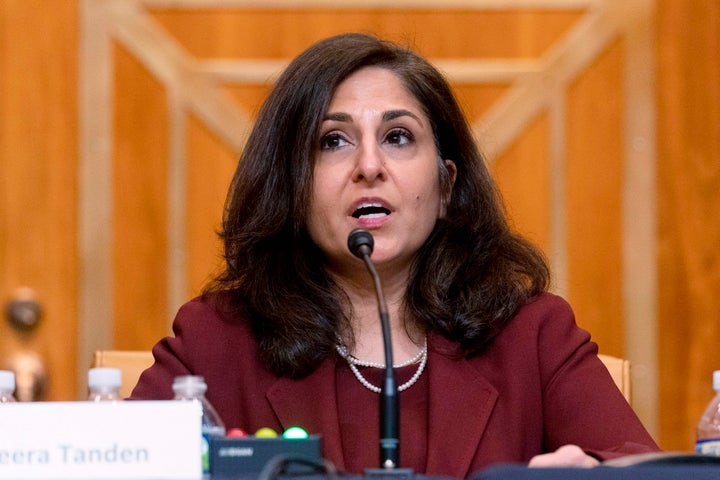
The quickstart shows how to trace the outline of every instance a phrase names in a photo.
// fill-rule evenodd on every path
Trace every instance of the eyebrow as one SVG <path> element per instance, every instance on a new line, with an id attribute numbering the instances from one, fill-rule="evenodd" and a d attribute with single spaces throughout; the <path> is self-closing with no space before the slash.
<path id="1" fill-rule="evenodd" d="M 385 122 L 390 121 L 399 117 L 408 116 L 414 119 L 419 123 L 422 123 L 419 117 L 413 113 L 407 110 L 403 109 L 399 109 L 397 110 L 391 110 L 383 113 L 382 119 L 384 123 Z"/>
<path id="2" fill-rule="evenodd" d="M 402 109 L 398 109 L 396 110 L 390 110 L 383 113 L 382 118 L 382 122 L 387 122 L 403 116 L 408 116 L 414 119 L 419 123 L 422 123 L 420 118 L 416 115 L 408 110 Z M 338 112 L 336 113 L 328 113 L 323 119 L 323 121 L 336 121 L 349 123 L 353 123 L 352 116 L 346 113 Z"/>
<path id="3" fill-rule="evenodd" d="M 339 113 L 330 113 L 325 115 L 323 119 L 323 121 L 327 121 L 329 120 L 341 122 L 352 123 L 352 116 L 346 113 L 342 113 L 338 112 Z"/>

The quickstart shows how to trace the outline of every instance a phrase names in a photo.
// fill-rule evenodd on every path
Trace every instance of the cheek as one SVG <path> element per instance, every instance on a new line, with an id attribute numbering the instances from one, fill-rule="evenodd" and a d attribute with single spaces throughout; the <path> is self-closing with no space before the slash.
<path id="1" fill-rule="evenodd" d="M 433 179 L 419 186 L 414 197 L 415 208 L 422 209 L 417 211 L 424 211 L 434 215 L 440 213 L 441 203 L 441 195 L 438 175 L 433 175 L 431 171 L 428 175 Z"/>
<path id="2" fill-rule="evenodd" d="M 333 210 L 337 205 L 338 196 L 337 191 L 334 187 L 334 182 L 327 181 L 327 176 L 316 176 L 313 182 L 312 191 L 309 202 L 307 225 L 308 231 L 311 237 L 316 243 L 323 238 L 326 237 L 329 230 L 329 221 L 332 217 Z"/>
<path id="3" fill-rule="evenodd" d="M 312 192 L 310 199 L 310 211 L 316 213 L 325 212 L 332 208 L 333 205 L 337 203 L 338 193 L 336 183 L 326 176 L 317 178 L 313 183 Z"/>

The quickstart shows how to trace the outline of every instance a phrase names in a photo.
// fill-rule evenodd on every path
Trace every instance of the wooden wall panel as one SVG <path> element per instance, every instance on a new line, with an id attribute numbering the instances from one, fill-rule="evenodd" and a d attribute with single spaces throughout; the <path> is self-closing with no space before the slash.
<path id="1" fill-rule="evenodd" d="M 0 319 L 0 368 L 19 352 L 33 352 L 40 355 L 50 379 L 45 399 L 75 399 L 77 375 L 75 364 L 77 353 L 77 242 L 76 231 L 77 180 L 75 167 L 77 158 L 77 58 L 78 33 L 77 6 L 75 2 L 61 2 L 48 9 L 47 2 L 40 0 L 9 0 L 0 3 L 0 300 L 3 304 L 14 297 L 18 287 L 30 287 L 45 311 L 37 330 L 22 335 L 10 328 L 3 315 Z"/>
<path id="2" fill-rule="evenodd" d="M 350 31 L 369 32 L 410 45 L 429 57 L 474 58 L 539 57 L 582 16 L 580 10 L 556 9 L 538 10 L 458 8 L 443 10 L 438 4 L 427 8 L 376 8 L 358 7 L 359 2 L 354 2 L 355 7 L 274 8 L 196 9 L 152 9 L 153 16 L 196 58 L 292 58 L 317 40 L 336 34 Z M 498 32 L 502 32 L 502 41 L 498 41 Z"/>
<path id="3" fill-rule="evenodd" d="M 168 175 L 169 163 L 167 94 L 161 84 L 122 46 L 116 45 L 114 50 L 115 94 L 113 100 L 114 109 L 113 154 L 113 260 L 114 282 L 113 300 L 114 308 L 114 343 L 108 348 L 123 349 L 148 349 L 153 346 L 152 338 L 160 338 L 167 334 L 167 302 L 168 264 L 166 252 L 168 247 Z"/>
<path id="4" fill-rule="evenodd" d="M 666 449 L 692 449 L 694 438 L 694 427 L 712 394 L 711 383 L 712 370 L 720 368 L 720 252 L 720 65 L 717 58 L 720 47 L 720 3 L 712 0 L 700 1 L 659 0 L 658 5 L 657 51 L 658 55 L 658 126 L 659 218 L 659 350 L 661 382 L 660 401 L 660 434 Z"/>
<path id="5" fill-rule="evenodd" d="M 221 242 L 217 235 L 220 230 L 226 194 L 237 163 L 238 155 L 223 144 L 199 122 L 195 118 L 191 118 L 188 125 L 187 153 L 188 157 L 187 180 L 187 287 L 186 297 L 191 298 L 199 294 L 210 278 L 224 268 L 224 261 Z"/>
<path id="6" fill-rule="evenodd" d="M 509 84 L 497 83 L 474 84 L 468 83 L 459 83 L 452 85 L 453 91 L 460 104 L 468 121 L 481 118 L 483 114 L 489 110 L 491 106 L 501 99 L 509 90 Z M 481 144 L 481 151 L 483 146 Z"/>
<path id="7" fill-rule="evenodd" d="M 622 222 L 623 148 L 622 45 L 615 43 L 598 58 L 569 89 L 566 104 L 566 186 L 568 246 L 568 296 L 577 315 L 579 324 L 591 332 L 603 353 L 626 357 L 624 346 L 624 320 L 622 290 Z"/>
<path id="8" fill-rule="evenodd" d="M 507 208 L 509 217 L 514 228 L 548 253 L 552 244 L 550 227 L 551 203 L 550 135 L 547 116 L 543 116 L 533 123 L 508 151 L 493 163 L 492 173 L 498 184 Z"/>

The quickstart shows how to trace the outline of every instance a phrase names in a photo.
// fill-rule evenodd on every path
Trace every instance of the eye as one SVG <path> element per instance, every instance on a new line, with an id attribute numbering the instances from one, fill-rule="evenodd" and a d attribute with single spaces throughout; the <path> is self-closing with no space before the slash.
<path id="1" fill-rule="evenodd" d="M 339 133 L 335 132 L 331 132 L 323 136 L 320 141 L 320 149 L 330 151 L 349 145 L 349 141 L 345 137 Z"/>
<path id="2" fill-rule="evenodd" d="M 396 145 L 406 145 L 411 143 L 415 140 L 413 134 L 409 131 L 403 128 L 397 128 L 390 131 L 386 136 L 386 141 L 391 144 Z"/>

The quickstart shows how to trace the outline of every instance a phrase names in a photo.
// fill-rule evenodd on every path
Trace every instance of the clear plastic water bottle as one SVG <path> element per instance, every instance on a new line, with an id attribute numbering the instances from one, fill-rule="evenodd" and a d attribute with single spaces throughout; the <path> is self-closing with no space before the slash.
<path id="1" fill-rule="evenodd" d="M 720 370 L 713 371 L 713 388 L 716 394 L 706 408 L 697 426 L 696 435 L 697 433 L 696 452 L 702 454 L 707 454 L 720 456 Z"/>
<path id="2" fill-rule="evenodd" d="M 202 376 L 180 376 L 175 378 L 173 385 L 173 389 L 176 400 L 197 402 L 201 405 L 202 411 L 202 464 L 203 478 L 206 479 L 210 477 L 210 438 L 215 437 L 223 437 L 226 432 L 224 424 L 214 408 L 206 398 L 205 394 L 207 386 Z"/>
<path id="3" fill-rule="evenodd" d="M 14 396 L 14 392 L 16 387 L 15 375 L 13 371 L 0 370 L 0 403 L 8 403 L 17 402 Z"/>
<path id="4" fill-rule="evenodd" d="M 122 379 L 121 370 L 116 368 L 99 368 L 89 368 L 88 375 L 88 387 L 89 391 L 88 400 L 97 402 L 102 401 L 117 401 L 122 399 L 120 392 L 121 383 Z"/>

